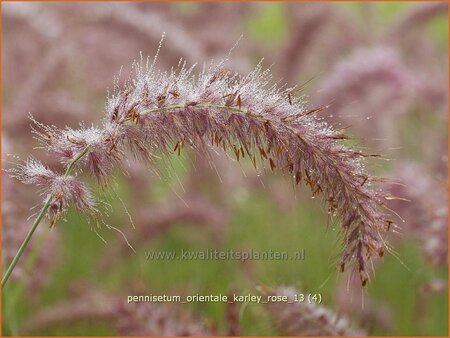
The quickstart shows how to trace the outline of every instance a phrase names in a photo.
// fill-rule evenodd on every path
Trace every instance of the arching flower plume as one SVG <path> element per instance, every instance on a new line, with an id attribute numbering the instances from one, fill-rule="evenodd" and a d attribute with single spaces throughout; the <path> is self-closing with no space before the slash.
<path id="1" fill-rule="evenodd" d="M 155 71 L 155 61 L 151 64 L 142 62 L 134 64 L 135 77 L 127 81 L 122 89 L 117 88 L 107 100 L 104 119 L 100 127 L 88 127 L 81 125 L 79 129 L 59 129 L 37 123 L 35 132 L 47 152 L 58 158 L 65 168 L 64 174 L 59 175 L 32 161 L 17 169 L 16 177 L 26 183 L 45 185 L 51 200 L 50 212 L 53 225 L 70 203 L 89 213 L 95 212 L 95 201 L 87 187 L 77 178 L 68 173 L 73 170 L 91 173 L 102 186 L 107 185 L 115 168 L 131 157 L 152 163 L 162 157 L 179 153 L 186 146 L 207 157 L 209 148 L 219 148 L 238 159 L 249 159 L 258 170 L 278 171 L 293 179 L 295 183 L 309 185 L 314 196 L 321 196 L 330 213 L 339 216 L 342 224 L 343 248 L 339 264 L 341 271 L 348 265 L 354 267 L 364 286 L 369 279 L 368 266 L 374 257 L 381 257 L 388 246 L 384 239 L 393 222 L 385 207 L 386 195 L 374 186 L 379 179 L 364 172 L 364 158 L 371 155 L 345 146 L 341 141 L 347 138 L 342 129 L 335 129 L 315 115 L 324 108 L 308 108 L 302 99 L 294 96 L 295 88 L 280 87 L 272 83 L 270 72 L 259 65 L 245 77 L 226 70 L 223 63 L 206 65 L 197 77 L 183 62 L 169 72 Z"/>

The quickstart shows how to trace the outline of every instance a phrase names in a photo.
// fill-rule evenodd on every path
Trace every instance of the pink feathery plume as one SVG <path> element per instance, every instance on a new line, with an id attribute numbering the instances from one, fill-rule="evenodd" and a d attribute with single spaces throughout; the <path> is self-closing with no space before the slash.
<path id="1" fill-rule="evenodd" d="M 389 196 L 373 186 L 379 179 L 364 172 L 364 157 L 373 156 L 344 146 L 340 140 L 347 139 L 342 130 L 336 130 L 316 116 L 323 108 L 308 109 L 301 100 L 294 97 L 291 90 L 279 88 L 271 83 L 270 73 L 259 65 L 246 76 L 240 76 L 225 69 L 222 63 L 205 67 L 198 77 L 193 75 L 193 68 L 188 69 L 181 63 L 169 73 L 155 72 L 154 63 L 146 66 L 142 63 L 135 66 L 136 77 L 108 98 L 103 124 L 99 127 L 85 127 L 60 129 L 38 123 L 35 132 L 43 147 L 66 167 L 66 171 L 83 169 L 95 176 L 102 186 L 107 185 L 114 169 L 122 164 L 125 158 L 131 157 L 152 163 L 162 157 L 177 153 L 187 146 L 206 156 L 209 148 L 214 147 L 229 151 L 239 160 L 248 157 L 254 166 L 273 171 L 278 170 L 288 175 L 298 184 L 302 181 L 311 188 L 314 196 L 322 196 L 323 201 L 328 204 L 330 213 L 338 215 L 342 222 L 343 250 L 339 264 L 342 271 L 349 264 L 358 271 L 363 286 L 369 281 L 368 266 L 373 257 L 383 256 L 385 249 L 390 249 L 384 238 L 393 224 L 390 213 L 386 211 L 385 203 Z M 87 187 L 76 178 L 66 174 L 49 179 L 48 187 L 53 225 L 71 201 L 79 208 L 92 214 L 95 210 L 95 205 Z M 30 164 L 19 168 L 15 176 L 24 181 L 33 168 Z"/>

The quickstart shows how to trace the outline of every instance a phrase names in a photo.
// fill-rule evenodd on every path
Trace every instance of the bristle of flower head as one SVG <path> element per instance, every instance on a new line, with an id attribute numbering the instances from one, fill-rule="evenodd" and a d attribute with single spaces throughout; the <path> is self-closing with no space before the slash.
<path id="1" fill-rule="evenodd" d="M 38 186 L 47 186 L 52 184 L 56 180 L 57 174 L 55 173 L 40 162 L 34 159 L 29 159 L 23 164 L 19 164 L 16 168 L 9 170 L 9 172 L 13 178 L 14 177 L 20 181 L 25 184 L 30 184 Z"/>
<path id="2" fill-rule="evenodd" d="M 72 176 L 65 177 L 60 175 L 55 181 L 48 191 L 48 195 L 52 197 L 50 201 L 49 216 L 51 220 L 51 226 L 54 226 L 59 218 L 65 213 L 70 205 L 73 205 L 80 211 L 93 216 L 97 212 L 96 205 L 96 200 L 91 192 L 83 182 Z"/>

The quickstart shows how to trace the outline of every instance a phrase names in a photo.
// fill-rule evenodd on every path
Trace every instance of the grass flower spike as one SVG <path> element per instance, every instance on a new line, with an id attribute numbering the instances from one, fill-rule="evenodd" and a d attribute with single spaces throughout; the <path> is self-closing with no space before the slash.
<path id="1" fill-rule="evenodd" d="M 384 239 L 392 224 L 385 207 L 386 195 L 372 186 L 378 180 L 364 172 L 364 157 L 371 156 L 347 147 L 341 143 L 347 138 L 342 129 L 336 130 L 315 115 L 323 108 L 308 109 L 302 100 L 294 96 L 295 89 L 273 86 L 270 73 L 259 65 L 245 77 L 228 71 L 223 63 L 207 65 L 197 77 L 193 73 L 194 67 L 188 68 L 182 62 L 168 73 L 156 71 L 153 64 L 141 62 L 134 65 L 136 77 L 126 82 L 123 89 L 116 89 L 107 101 L 105 115 L 101 126 L 88 128 L 82 125 L 76 130 L 70 128 L 60 129 L 38 123 L 34 131 L 47 151 L 59 159 L 65 169 L 63 174 L 57 174 L 33 160 L 15 170 L 14 175 L 25 183 L 43 186 L 48 198 L 43 211 L 49 214 L 53 225 L 70 203 L 92 215 L 96 210 L 94 198 L 87 187 L 76 176 L 83 171 L 92 174 L 102 186 L 107 184 L 115 168 L 131 157 L 151 162 L 180 151 L 187 146 L 206 156 L 210 147 L 223 149 L 239 160 L 248 158 L 257 169 L 283 172 L 298 184 L 303 182 L 310 187 L 314 196 L 321 196 L 330 213 L 338 215 L 342 221 L 343 249 L 339 263 L 341 271 L 349 264 L 358 272 L 363 286 L 369 280 L 368 265 L 374 257 L 382 256 L 387 245 Z"/>

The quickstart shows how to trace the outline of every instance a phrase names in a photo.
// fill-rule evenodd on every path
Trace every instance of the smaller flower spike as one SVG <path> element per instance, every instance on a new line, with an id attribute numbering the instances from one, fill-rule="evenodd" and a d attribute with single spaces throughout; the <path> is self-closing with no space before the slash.
<path id="1" fill-rule="evenodd" d="M 57 174 L 38 161 L 30 158 L 25 164 L 20 164 L 17 168 L 9 170 L 12 176 L 26 184 L 31 184 L 42 187 L 41 195 L 47 197 L 46 200 L 50 199 L 50 205 L 47 214 L 51 221 L 51 226 L 54 226 L 61 215 L 66 211 L 68 206 L 72 204 L 81 212 L 93 215 L 97 212 L 95 199 L 91 192 L 84 183 L 72 176 L 61 176 Z"/>
<path id="2" fill-rule="evenodd" d="M 54 226 L 61 215 L 67 210 L 68 206 L 73 205 L 81 212 L 88 214 L 93 215 L 97 212 L 95 199 L 90 190 L 86 187 L 84 183 L 72 176 L 65 177 L 63 176 L 58 176 L 53 184 L 49 188 L 48 193 L 53 196 L 49 210 L 49 214 L 51 221 L 51 226 Z"/>
<path id="3" fill-rule="evenodd" d="M 12 177 L 16 178 L 23 183 L 32 185 L 41 186 L 49 186 L 54 183 L 58 175 L 55 173 L 40 162 L 34 159 L 29 159 L 23 164 L 19 164 L 16 168 L 8 170 Z"/>

